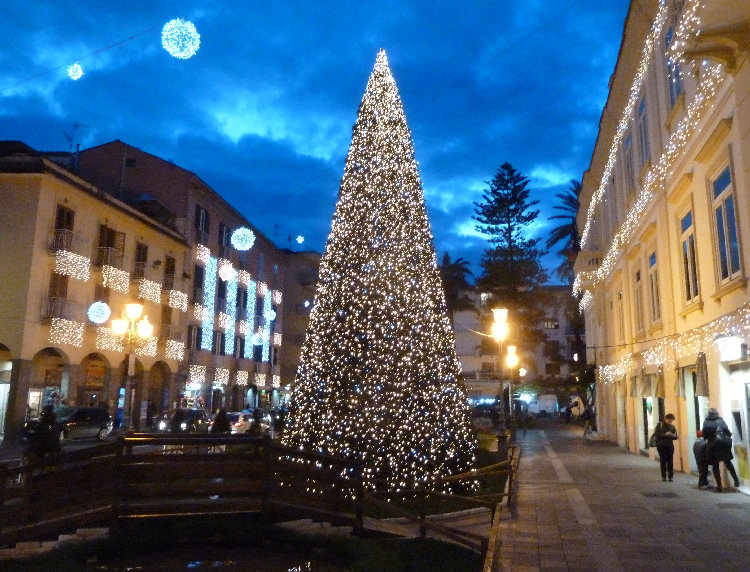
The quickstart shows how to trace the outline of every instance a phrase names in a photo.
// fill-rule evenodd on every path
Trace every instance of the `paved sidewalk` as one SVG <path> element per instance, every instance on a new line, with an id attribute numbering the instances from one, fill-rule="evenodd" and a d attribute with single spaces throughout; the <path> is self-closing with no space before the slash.
<path id="1" fill-rule="evenodd" d="M 674 482 L 662 482 L 658 462 L 627 452 L 610 442 L 582 438 L 582 427 L 566 425 L 556 418 L 538 421 L 533 429 L 518 432 L 515 439 L 521 450 L 516 518 L 506 511 L 501 526 L 500 569 L 507 572 L 558 570 L 615 572 L 619 571 L 700 570 L 725 572 L 750 570 L 750 496 L 741 492 L 720 492 L 697 490 L 697 476 L 677 472 Z"/>

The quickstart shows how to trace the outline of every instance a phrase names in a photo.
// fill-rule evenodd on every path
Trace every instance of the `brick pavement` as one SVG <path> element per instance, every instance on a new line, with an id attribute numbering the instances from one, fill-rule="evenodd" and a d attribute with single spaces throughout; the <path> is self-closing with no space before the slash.
<path id="1" fill-rule="evenodd" d="M 627 452 L 611 443 L 596 439 L 583 439 L 581 427 L 566 425 L 556 418 L 537 420 L 535 427 L 516 434 L 516 442 L 521 448 L 516 517 L 504 512 L 500 533 L 500 570 L 518 572 L 556 570 L 616 572 L 620 571 L 683 570 L 707 570 L 725 572 L 750 570 L 750 496 L 741 492 L 717 492 L 697 490 L 697 476 L 677 472 L 674 482 L 662 482 L 657 461 Z"/>

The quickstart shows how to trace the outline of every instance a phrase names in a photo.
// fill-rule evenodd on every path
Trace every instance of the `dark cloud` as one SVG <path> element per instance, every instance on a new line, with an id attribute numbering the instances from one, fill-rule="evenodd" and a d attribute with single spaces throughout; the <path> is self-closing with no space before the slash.
<path id="1" fill-rule="evenodd" d="M 20 139 L 41 150 L 66 150 L 72 143 L 87 147 L 119 139 L 195 172 L 280 246 L 288 246 L 288 236 L 305 235 L 307 248 L 324 249 L 357 109 L 379 48 L 386 49 L 413 135 L 438 254 L 445 252 L 477 264 L 487 242 L 473 233 L 473 205 L 501 163 L 508 161 L 530 178 L 535 197 L 544 200 L 537 232 L 543 234 L 552 199 L 587 168 L 629 1 L 478 0 L 470 2 L 412 0 L 292 2 L 164 0 L 144 10 L 138 3 L 83 0 L 75 3 L 7 1 L 3 6 L 0 35 L 5 41 L 0 56 L 0 139 Z M 200 51 L 190 60 L 173 59 L 160 46 L 160 27 L 176 16 L 193 21 L 202 37 Z M 78 59 L 86 75 L 76 83 L 66 78 L 66 67 Z M 545 259 L 551 268 L 558 263 L 553 255 Z"/>

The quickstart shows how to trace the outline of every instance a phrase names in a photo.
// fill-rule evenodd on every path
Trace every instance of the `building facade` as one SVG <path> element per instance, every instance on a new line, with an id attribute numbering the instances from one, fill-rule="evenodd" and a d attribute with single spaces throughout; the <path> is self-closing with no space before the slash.
<path id="1" fill-rule="evenodd" d="M 133 387 L 136 417 L 149 399 L 160 408 L 166 408 L 180 391 L 181 365 L 187 353 L 180 334 L 187 322 L 188 282 L 180 279 L 191 251 L 183 236 L 103 192 L 20 142 L 1 142 L 0 149 L 0 235 L 6 251 L 0 262 L 0 373 L 0 425 L 4 437 L 18 437 L 25 419 L 37 415 L 46 403 L 105 406 L 115 418 L 122 416 L 125 382 L 129 367 L 125 355 L 134 354 Z M 110 317 L 120 316 L 125 304 L 139 299 L 156 332 L 148 341 L 129 347 L 109 329 Z"/>
<path id="2" fill-rule="evenodd" d="M 239 410 L 246 406 L 268 408 L 282 405 L 288 397 L 293 379 L 281 379 L 284 269 L 286 260 L 282 251 L 195 174 L 167 161 L 117 140 L 79 152 L 75 158 L 74 172 L 105 192 L 122 200 L 178 231 L 190 246 L 190 254 L 184 262 L 186 280 L 190 282 L 188 324 L 186 336 L 187 356 L 181 373 L 185 376 L 184 403 L 214 409 L 222 406 L 230 410 Z"/>
<path id="3" fill-rule="evenodd" d="M 750 99 L 750 3 L 727 0 L 646 0 L 632 2 L 624 27 L 621 47 L 590 165 L 583 178 L 578 219 L 583 248 L 576 261 L 576 289 L 585 315 L 588 361 L 597 364 L 597 416 L 599 433 L 634 453 L 656 455 L 647 445 L 648 437 L 664 413 L 674 413 L 680 437 L 675 452 L 675 469 L 688 472 L 697 470 L 691 448 L 709 407 L 716 407 L 734 432 L 734 452 L 742 482 L 749 480 L 747 459 L 750 401 L 750 364 L 747 360 L 747 343 L 750 338 L 747 274 L 750 267 Z"/>

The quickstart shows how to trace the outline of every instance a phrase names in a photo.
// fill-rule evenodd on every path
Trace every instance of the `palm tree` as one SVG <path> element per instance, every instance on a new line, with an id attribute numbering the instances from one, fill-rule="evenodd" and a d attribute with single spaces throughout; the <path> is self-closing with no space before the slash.
<path id="1" fill-rule="evenodd" d="M 571 178 L 570 185 L 566 192 L 556 194 L 555 197 L 561 201 L 552 208 L 562 212 L 549 217 L 549 220 L 557 219 L 565 221 L 552 229 L 546 243 L 548 249 L 553 245 L 563 242 L 565 246 L 557 252 L 563 257 L 563 262 L 555 269 L 555 273 L 568 284 L 572 284 L 574 277 L 573 266 L 576 256 L 581 251 L 580 238 L 576 219 L 580 204 L 579 200 L 581 189 L 581 182 Z"/>
<path id="2" fill-rule="evenodd" d="M 452 324 L 455 311 L 476 310 L 476 306 L 472 300 L 467 294 L 474 289 L 473 285 L 469 282 L 469 277 L 473 275 L 469 267 L 469 262 L 460 257 L 453 262 L 448 253 L 444 253 L 439 268 L 445 292 L 447 311 Z"/>

